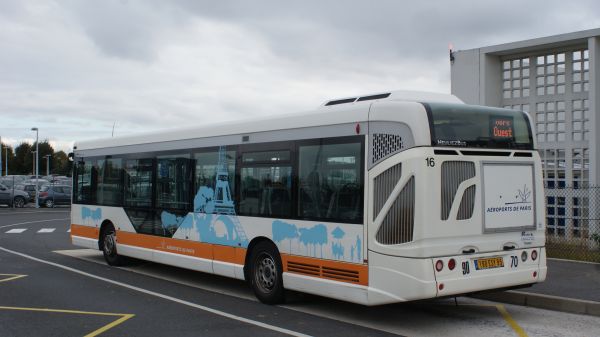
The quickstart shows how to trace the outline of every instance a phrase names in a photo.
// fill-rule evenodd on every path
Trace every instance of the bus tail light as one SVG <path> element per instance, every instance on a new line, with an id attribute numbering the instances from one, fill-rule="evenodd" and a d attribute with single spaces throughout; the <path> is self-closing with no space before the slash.
<path id="1" fill-rule="evenodd" d="M 538 255 L 537 251 L 535 250 L 534 249 L 531 253 L 531 258 L 534 262 L 537 259 Z"/>
<path id="2" fill-rule="evenodd" d="M 521 259 L 523 263 L 524 262 L 527 260 L 528 255 L 526 251 L 523 251 L 521 255 Z"/>
<path id="3" fill-rule="evenodd" d="M 442 271 L 442 270 L 444 266 L 444 264 L 442 260 L 437 260 L 436 265 L 435 263 L 435 267 L 438 272 Z"/>
<path id="4" fill-rule="evenodd" d="M 448 263 L 448 267 L 451 271 L 455 268 L 456 264 L 456 263 L 455 259 L 450 259 Z"/>
<path id="5" fill-rule="evenodd" d="M 48 196 L 48 192 L 39 192 L 39 196 L 42 197 L 46 197 Z"/>

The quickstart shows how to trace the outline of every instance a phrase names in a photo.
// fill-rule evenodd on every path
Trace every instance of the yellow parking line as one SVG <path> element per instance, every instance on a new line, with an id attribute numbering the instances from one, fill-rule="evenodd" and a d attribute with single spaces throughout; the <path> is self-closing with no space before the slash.
<path id="1" fill-rule="evenodd" d="M 517 334 L 520 337 L 526 337 L 528 336 L 525 332 L 516 322 L 511 316 L 503 305 L 499 304 L 497 305 L 496 306 L 497 310 L 501 313 L 504 319 L 509 325 Z"/>
<path id="2" fill-rule="evenodd" d="M 491 304 L 490 305 L 482 304 L 460 304 L 460 306 L 465 306 L 486 307 L 495 308 L 499 311 L 503 318 L 519 337 L 528 337 L 527 333 L 525 332 L 511 316 L 503 305 L 499 304 L 495 305 Z"/>
<path id="3" fill-rule="evenodd" d="M 11 276 L 9 277 L 4 279 L 0 279 L 0 282 L 4 282 L 21 278 L 25 277 L 28 275 L 14 274 L 0 274 L 0 276 Z"/>
<path id="4" fill-rule="evenodd" d="M 110 316 L 120 316 L 122 317 L 90 333 L 85 335 L 85 337 L 92 337 L 97 336 L 102 333 L 118 325 L 135 316 L 134 314 L 111 313 L 101 312 L 92 312 L 73 310 L 54 309 L 44 308 L 11 307 L 0 306 L 0 310 L 12 310 L 23 311 L 46 312 L 60 313 L 75 314 L 87 315 Z"/>
<path id="5" fill-rule="evenodd" d="M 124 316 L 119 319 L 105 326 L 100 328 L 97 330 L 85 335 L 85 337 L 93 337 L 98 335 L 118 325 L 135 316 L 136 315 L 130 314 L 125 314 Z"/>

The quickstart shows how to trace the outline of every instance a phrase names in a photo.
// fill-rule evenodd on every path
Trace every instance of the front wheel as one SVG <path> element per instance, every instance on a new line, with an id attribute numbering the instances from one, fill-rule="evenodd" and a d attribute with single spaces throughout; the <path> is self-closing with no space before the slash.
<path id="1" fill-rule="evenodd" d="M 126 263 L 126 259 L 124 256 L 120 256 L 117 252 L 116 239 L 116 232 L 113 225 L 109 224 L 102 232 L 101 238 L 103 255 L 107 263 L 112 266 L 121 266 Z"/>
<path id="2" fill-rule="evenodd" d="M 262 302 L 268 304 L 276 304 L 284 302 L 284 290 L 282 278 L 282 265 L 279 253 L 274 245 L 268 242 L 264 241 L 257 244 L 252 251 L 250 262 L 250 283 L 256 297 Z"/>
<path id="3" fill-rule="evenodd" d="M 19 208 L 23 208 L 25 204 L 25 199 L 23 197 L 17 196 L 16 198 L 15 196 L 13 203 L 14 207 Z"/>

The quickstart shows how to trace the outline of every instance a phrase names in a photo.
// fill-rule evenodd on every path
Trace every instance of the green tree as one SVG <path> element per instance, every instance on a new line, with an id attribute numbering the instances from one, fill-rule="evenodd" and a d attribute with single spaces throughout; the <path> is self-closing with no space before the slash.
<path id="1" fill-rule="evenodd" d="M 32 152 L 32 145 L 25 143 L 20 143 L 15 149 L 15 159 L 14 174 L 30 174 L 32 171 L 32 165 L 33 161 Z"/>
<path id="2" fill-rule="evenodd" d="M 53 173 L 61 175 L 70 176 L 71 174 L 71 170 L 72 164 L 68 159 L 68 155 L 63 151 L 59 151 L 55 153 L 52 159 L 53 164 L 54 162 L 54 167 L 52 171 Z"/>

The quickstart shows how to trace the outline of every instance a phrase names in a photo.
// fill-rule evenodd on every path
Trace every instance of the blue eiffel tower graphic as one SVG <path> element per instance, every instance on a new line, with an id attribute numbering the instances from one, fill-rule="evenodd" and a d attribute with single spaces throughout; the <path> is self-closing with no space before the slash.
<path id="1" fill-rule="evenodd" d="M 215 213 L 218 214 L 230 215 L 230 218 L 234 225 L 234 229 L 238 239 L 243 246 L 247 245 L 248 241 L 246 234 L 237 217 L 235 211 L 234 202 L 231 197 L 231 193 L 228 179 L 229 179 L 226 146 L 220 146 L 219 151 L 219 156 L 216 175 L 215 190 L 215 197 L 214 201 L 215 207 Z"/>

